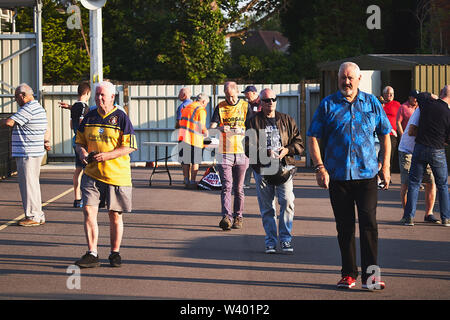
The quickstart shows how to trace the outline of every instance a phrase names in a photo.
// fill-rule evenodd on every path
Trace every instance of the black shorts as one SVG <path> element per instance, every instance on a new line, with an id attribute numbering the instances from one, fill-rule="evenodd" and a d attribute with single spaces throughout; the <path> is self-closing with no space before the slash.
<path id="1" fill-rule="evenodd" d="M 182 141 L 180 141 L 178 145 L 179 155 L 179 162 L 182 164 L 199 164 L 202 162 L 202 158 L 203 148 L 196 147 L 186 143 Z"/>

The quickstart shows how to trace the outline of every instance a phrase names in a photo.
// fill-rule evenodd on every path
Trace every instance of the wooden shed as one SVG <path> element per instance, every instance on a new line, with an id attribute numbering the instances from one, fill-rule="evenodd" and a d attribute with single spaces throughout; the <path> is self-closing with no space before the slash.
<path id="1" fill-rule="evenodd" d="M 321 96 L 322 98 L 338 90 L 337 79 L 338 70 L 341 63 L 348 61 L 358 64 L 361 70 L 369 70 L 380 71 L 381 79 L 381 85 L 380 92 L 385 86 L 389 85 L 393 87 L 395 91 L 395 99 L 401 103 L 407 100 L 408 94 L 412 89 L 439 94 L 440 89 L 445 85 L 450 83 L 450 56 L 446 55 L 420 55 L 398 54 L 369 54 L 328 62 L 323 62 L 318 65 L 321 73 Z"/>

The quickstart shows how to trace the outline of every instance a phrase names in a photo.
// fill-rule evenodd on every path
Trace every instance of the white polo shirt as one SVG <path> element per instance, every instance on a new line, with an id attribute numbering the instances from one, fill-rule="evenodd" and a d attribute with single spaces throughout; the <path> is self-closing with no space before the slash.
<path id="1" fill-rule="evenodd" d="M 415 136 L 410 136 L 408 133 L 409 128 L 411 124 L 417 126 L 418 126 L 420 115 L 420 108 L 416 108 L 416 109 L 411 116 L 405 129 L 400 141 L 398 148 L 399 151 L 409 154 L 412 154 L 414 149 L 415 143 Z"/>

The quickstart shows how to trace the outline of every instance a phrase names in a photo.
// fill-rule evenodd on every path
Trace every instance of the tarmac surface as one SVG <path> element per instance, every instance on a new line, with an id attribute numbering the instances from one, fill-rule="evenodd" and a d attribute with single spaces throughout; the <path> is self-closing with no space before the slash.
<path id="1" fill-rule="evenodd" d="M 102 266 L 92 269 L 74 269 L 73 264 L 87 249 L 83 226 L 82 210 L 73 208 L 72 175 L 71 166 L 42 166 L 41 179 L 42 198 L 47 221 L 43 226 L 26 228 L 14 225 L 14 220 L 23 214 L 17 176 L 0 181 L 0 299 L 12 300 L 57 299 L 107 300 L 111 299 L 252 300 L 256 301 L 287 300 L 448 300 L 450 296 L 450 228 L 423 222 L 424 210 L 424 194 L 420 194 L 415 227 L 408 227 L 398 224 L 402 212 L 399 196 L 400 179 L 398 174 L 393 174 L 393 184 L 388 191 L 379 191 L 378 213 L 379 233 L 379 265 L 382 277 L 386 284 L 386 290 L 372 292 L 362 289 L 359 278 L 355 289 L 338 291 L 336 284 L 340 278 L 341 263 L 334 220 L 327 191 L 317 187 L 314 175 L 310 170 L 302 167 L 295 177 L 294 190 L 296 194 L 293 233 L 294 254 L 264 254 L 264 234 L 254 187 L 246 190 L 244 225 L 240 230 L 222 231 L 218 226 L 220 218 L 220 191 L 184 190 L 181 169 L 171 168 L 173 184 L 169 186 L 167 174 L 159 173 L 154 176 L 152 187 L 147 184 L 151 171 L 147 168 L 133 168 L 133 213 L 124 215 L 124 235 L 121 250 L 123 264 L 121 268 L 111 268 L 107 259 L 110 252 L 108 215 L 104 209 L 99 212 L 99 254 Z M 439 217 L 437 202 L 434 213 Z M 359 239 L 357 230 L 357 249 L 359 253 Z M 205 171 L 201 168 L 199 176 Z"/>

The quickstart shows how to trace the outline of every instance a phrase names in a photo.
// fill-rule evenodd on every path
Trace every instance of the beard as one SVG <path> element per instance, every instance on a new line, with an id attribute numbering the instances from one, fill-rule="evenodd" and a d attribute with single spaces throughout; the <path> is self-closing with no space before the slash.
<path id="1" fill-rule="evenodd" d="M 348 97 L 352 95 L 353 93 L 353 88 L 349 86 L 345 86 L 341 88 L 340 91 L 344 97 Z"/>

